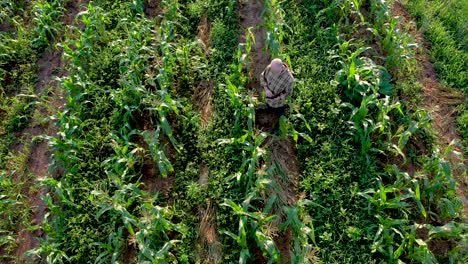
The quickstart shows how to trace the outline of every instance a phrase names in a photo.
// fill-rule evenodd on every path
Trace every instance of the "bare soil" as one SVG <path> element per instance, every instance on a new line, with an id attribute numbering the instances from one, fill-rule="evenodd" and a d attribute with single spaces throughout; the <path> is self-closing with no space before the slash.
<path id="1" fill-rule="evenodd" d="M 290 249 L 293 235 L 292 228 L 288 227 L 285 231 L 279 233 L 279 226 L 287 220 L 282 208 L 282 206 L 294 206 L 298 199 L 297 187 L 296 184 L 300 169 L 299 163 L 297 159 L 295 146 L 291 138 L 282 139 L 274 137 L 270 137 L 264 145 L 271 151 L 271 158 L 269 166 L 275 165 L 279 168 L 280 172 L 274 175 L 273 179 L 280 189 L 269 188 L 267 196 L 275 195 L 278 198 L 280 206 L 278 207 L 273 207 L 273 212 L 271 213 L 278 216 L 271 224 L 270 228 L 273 234 L 273 239 L 281 254 L 282 263 L 289 263 Z"/>
<path id="2" fill-rule="evenodd" d="M 65 7 L 66 11 L 65 14 L 66 15 L 61 18 L 61 22 L 65 24 L 66 25 L 71 25 L 75 24 L 75 18 L 77 14 L 81 11 L 82 11 L 82 6 L 88 3 L 90 1 L 88 0 L 75 0 L 73 1 L 67 1 L 67 3 Z"/>
<path id="3" fill-rule="evenodd" d="M 201 81 L 195 91 L 193 95 L 192 100 L 197 107 L 201 114 L 201 124 L 204 128 L 209 122 L 212 115 L 212 98 L 214 91 L 214 81 Z"/>
<path id="4" fill-rule="evenodd" d="M 432 118 L 432 124 L 436 132 L 439 145 L 444 149 L 453 141 L 457 142 L 461 142 L 459 134 L 456 127 L 456 117 L 457 111 L 456 107 L 465 100 L 465 96 L 460 92 L 445 86 L 438 80 L 436 72 L 430 58 L 428 49 L 431 45 L 424 37 L 422 32 L 418 29 L 411 15 L 400 1 L 395 1 L 392 7 L 392 11 L 394 15 L 399 16 L 402 20 L 400 27 L 408 32 L 412 37 L 420 46 L 416 53 L 416 59 L 420 70 L 418 80 L 422 84 L 423 100 L 422 105 L 430 114 Z M 463 218 L 468 220 L 468 192 L 467 194 L 468 181 L 465 169 L 459 167 L 459 163 L 467 164 L 466 160 L 461 160 L 459 155 L 450 155 L 448 158 L 454 168 L 453 173 L 458 183 L 457 194 L 463 201 Z M 445 255 L 448 251 L 454 247 L 455 243 L 450 240 L 435 240 L 429 242 L 429 247 L 432 252 L 437 255 Z M 422 229 L 417 232 L 418 237 L 423 238 L 427 238 L 427 230 Z M 462 153 L 461 148 L 457 145 L 453 145 L 453 150 Z"/>
<path id="5" fill-rule="evenodd" d="M 208 184 L 209 174 L 209 167 L 204 164 L 202 164 L 199 169 L 199 180 L 198 182 L 201 187 L 206 186 Z"/>
<path id="6" fill-rule="evenodd" d="M 198 213 L 200 221 L 198 229 L 198 236 L 196 244 L 196 253 L 197 257 L 203 264 L 222 263 L 222 246 L 219 240 L 218 232 L 216 224 L 216 208 L 211 200 L 205 205 L 200 205 L 198 208 Z M 214 82 L 211 80 L 202 80 L 198 85 L 192 97 L 192 101 L 197 107 L 201 115 L 201 126 L 204 127 L 208 124 L 212 116 L 212 99 L 214 91 Z M 203 49 L 205 54 L 209 54 L 211 46 L 211 23 L 208 19 L 207 14 L 204 14 L 201 19 L 198 29 L 197 37 L 203 44 Z M 199 168 L 199 178 L 198 182 L 202 189 L 207 187 L 209 179 L 209 167 L 202 163 Z"/>
<path id="7" fill-rule="evenodd" d="M 448 253 L 456 244 L 453 240 L 449 239 L 447 240 L 439 239 L 437 240 L 431 240 L 428 244 L 429 249 L 436 255 L 447 255 Z"/>
<path id="8" fill-rule="evenodd" d="M 209 20 L 208 21 L 208 16 L 206 12 L 202 17 L 199 25 L 198 26 L 198 32 L 197 37 L 203 42 L 204 46 L 205 53 L 207 53 L 210 51 L 211 41 L 211 24 Z"/>
<path id="9" fill-rule="evenodd" d="M 46 213 L 47 208 L 42 198 L 48 191 L 45 187 L 37 185 L 49 174 L 49 165 L 51 161 L 51 153 L 45 140 L 32 145 L 31 153 L 28 163 L 29 172 L 33 175 L 35 181 L 27 183 L 28 195 L 30 204 L 33 211 L 33 216 L 30 223 L 38 227 L 35 231 L 28 230 L 23 227 L 19 227 L 18 231 L 19 239 L 19 246 L 13 253 L 21 263 L 26 262 L 39 262 L 39 258 L 27 258 L 23 255 L 29 250 L 39 246 L 39 242 L 38 238 L 44 238 L 45 235 L 42 229 L 42 222 Z M 61 77 L 67 72 L 63 69 L 62 54 L 61 50 L 52 49 L 46 51 L 39 56 L 37 63 L 39 68 L 38 73 L 38 81 L 35 87 L 35 91 L 38 96 L 46 95 L 45 92 L 48 87 L 53 87 L 52 96 L 49 100 L 44 106 L 38 106 L 35 111 L 37 111 L 43 115 L 52 115 L 63 108 L 65 102 L 62 93 L 54 79 L 55 76 Z M 46 125 L 37 125 L 27 128 L 21 133 L 17 135 L 27 141 L 31 140 L 36 136 L 45 135 L 52 136 L 56 136 L 57 128 L 53 122 L 49 121 Z M 80 10 L 79 5 L 81 1 L 77 0 L 68 2 L 64 17 L 61 18 L 62 22 L 70 25 L 74 23 L 74 19 Z M 19 150 L 23 148 L 22 144 L 18 144 L 14 147 Z M 38 190 L 34 191 L 32 186 L 39 186 Z M 33 120 L 31 124 L 38 123 Z"/>
<path id="10" fill-rule="evenodd" d="M 144 12 L 147 17 L 152 18 L 153 18 L 159 15 L 161 11 L 160 6 L 160 4 L 161 0 L 146 0 L 145 3 Z"/>
<path id="11" fill-rule="evenodd" d="M 262 91 L 259 79 L 262 72 L 270 62 L 270 54 L 264 50 L 266 34 L 265 29 L 261 25 L 263 20 L 261 15 L 264 7 L 264 2 L 260 0 L 250 0 L 246 1 L 240 1 L 239 10 L 240 22 L 241 28 L 240 26 L 241 32 L 239 42 L 245 42 L 246 40 L 247 29 L 252 27 L 252 32 L 255 37 L 255 43 L 252 49 L 252 63 L 250 71 L 253 80 L 249 83 L 249 88 L 254 91 L 260 92 Z"/>
<path id="12" fill-rule="evenodd" d="M 53 49 L 55 50 L 49 50 L 44 52 L 39 58 L 37 63 L 39 68 L 38 75 L 38 80 L 39 80 L 36 84 L 35 91 L 37 95 L 42 95 L 43 89 L 51 85 L 51 81 L 53 81 L 54 76 L 57 76 L 59 72 L 62 67 L 62 51 Z"/>
<path id="13" fill-rule="evenodd" d="M 415 23 L 412 17 L 402 4 L 397 0 L 393 6 L 393 14 L 402 18 L 402 25 L 409 25 L 409 33 L 420 46 L 417 51 L 416 55 L 416 59 L 420 68 L 419 76 L 419 80 L 423 86 L 423 96 L 424 100 L 423 104 L 425 109 L 428 110 L 433 118 L 433 125 L 438 134 L 441 145 L 446 146 L 450 144 L 453 140 L 460 141 L 460 136 L 456 128 L 456 108 L 465 98 L 462 93 L 442 85 L 439 81 L 435 70 L 429 56 L 428 48 L 430 45 L 426 40 L 421 32 L 417 28 Z"/>
<path id="14" fill-rule="evenodd" d="M 200 221 L 198 229 L 198 236 L 196 244 L 196 251 L 197 257 L 203 264 L 222 263 L 222 245 L 219 241 L 219 238 L 216 223 L 216 208 L 214 204 L 210 201 L 205 205 L 200 205 L 198 208 L 198 213 Z M 199 183 L 202 189 L 207 187 L 209 176 L 209 169 L 207 165 L 201 164 L 199 170 Z"/>
<path id="15" fill-rule="evenodd" d="M 14 26 L 12 26 L 9 20 L 10 19 L 6 19 L 1 23 L 0 24 L 0 31 L 5 32 L 14 32 L 15 30 Z"/>
<path id="16" fill-rule="evenodd" d="M 264 147 L 271 151 L 272 157 L 269 166 L 276 164 L 282 172 L 275 175 L 274 180 L 280 188 L 280 191 L 274 189 L 268 190 L 267 196 L 276 194 L 281 205 L 291 206 L 297 201 L 296 188 L 296 178 L 300 170 L 296 156 L 296 152 L 295 147 L 291 139 L 279 139 L 275 137 L 270 137 L 266 142 Z M 241 27 L 240 42 L 245 42 L 247 29 L 253 27 L 252 31 L 255 37 L 255 44 L 252 50 L 252 64 L 250 69 L 251 79 L 248 88 L 258 93 L 262 92 L 259 80 L 261 73 L 270 62 L 271 58 L 270 54 L 264 50 L 266 33 L 264 28 L 261 26 L 263 22 L 262 13 L 264 6 L 264 2 L 259 0 L 241 1 L 239 9 L 240 23 Z M 292 237 L 292 230 L 289 228 L 283 232 L 279 232 L 279 225 L 285 221 L 285 216 L 280 206 L 278 208 L 274 208 L 272 213 L 279 216 L 271 225 L 270 229 L 275 243 L 281 254 L 282 263 L 289 263 L 290 249 Z M 273 128 L 278 123 L 278 118 L 275 114 L 264 111 L 257 111 L 256 118 L 256 127 L 264 131 L 272 132 Z M 261 255 L 256 254 L 256 258 L 259 264 L 263 261 Z"/>
<path id="17" fill-rule="evenodd" d="M 423 106 L 430 114 L 433 120 L 432 124 L 437 134 L 437 138 L 442 149 L 445 149 L 452 141 L 461 142 L 460 135 L 457 130 L 456 121 L 457 107 L 465 100 L 465 96 L 460 92 L 449 88 L 440 83 L 430 57 L 428 49 L 430 45 L 416 25 L 411 15 L 399 1 L 395 1 L 392 11 L 394 15 L 400 16 L 404 25 L 409 25 L 408 33 L 420 44 L 420 48 L 417 50 L 416 59 L 420 68 L 419 79 L 423 87 Z M 468 181 L 462 168 L 459 168 L 454 170 L 455 177 L 459 185 L 457 189 L 457 195 L 463 199 L 463 214 L 465 219 L 468 219 L 468 192 L 467 194 Z M 466 166 L 466 160 L 460 160 L 460 156 L 452 155 L 448 157 L 450 163 L 456 168 L 458 163 L 463 162 Z M 459 153 L 463 153 L 458 145 L 454 145 L 453 149 Z"/>
<path id="18" fill-rule="evenodd" d="M 197 254 L 202 263 L 210 264 L 215 263 L 222 263 L 222 246 L 219 240 L 218 233 L 216 225 L 216 210 L 214 206 L 211 201 L 205 206 L 201 206 L 198 208 L 200 220 L 197 243 Z"/>
<path id="19" fill-rule="evenodd" d="M 198 85 L 192 98 L 192 102 L 197 106 L 201 114 L 201 124 L 204 128 L 208 123 L 212 114 L 212 98 L 214 91 L 214 82 L 211 80 L 202 80 Z M 198 31 L 197 38 L 202 41 L 205 54 L 209 54 L 211 46 L 211 24 L 208 18 L 207 14 L 204 14 L 201 19 L 200 23 L 198 27 Z"/>

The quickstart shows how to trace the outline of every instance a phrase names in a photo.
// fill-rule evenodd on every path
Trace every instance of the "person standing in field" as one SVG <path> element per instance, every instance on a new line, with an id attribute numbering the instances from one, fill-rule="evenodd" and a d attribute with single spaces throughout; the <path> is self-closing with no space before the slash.
<path id="1" fill-rule="evenodd" d="M 293 94 L 294 78 L 290 70 L 287 65 L 283 63 L 281 59 L 275 58 L 271 62 L 265 69 L 261 74 L 260 79 L 260 84 L 265 91 L 266 99 L 266 106 L 259 110 L 267 112 L 271 112 L 275 114 L 278 118 L 286 114 L 286 107 L 287 109 L 286 100 Z"/>

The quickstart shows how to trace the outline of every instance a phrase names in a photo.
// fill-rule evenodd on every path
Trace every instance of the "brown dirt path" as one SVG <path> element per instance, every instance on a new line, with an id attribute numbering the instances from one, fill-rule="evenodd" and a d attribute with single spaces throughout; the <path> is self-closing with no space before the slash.
<path id="1" fill-rule="evenodd" d="M 20 226 L 18 231 L 19 239 L 19 245 L 14 254 L 20 263 L 39 262 L 38 258 L 25 257 L 24 254 L 29 250 L 39 246 L 39 242 L 38 238 L 44 238 L 44 233 L 42 229 L 42 223 L 47 210 L 46 206 L 42 198 L 48 191 L 45 187 L 41 187 L 40 183 L 49 173 L 49 165 L 51 161 L 51 152 L 49 151 L 47 142 L 43 140 L 38 143 L 32 145 L 28 163 L 29 173 L 34 177 L 34 182 L 28 183 L 28 197 L 33 213 L 31 224 L 37 226 L 37 230 L 28 230 Z M 61 77 L 67 73 L 63 70 L 64 66 L 62 59 L 62 50 L 51 49 L 44 52 L 38 59 L 37 63 L 39 68 L 38 73 L 38 81 L 35 87 L 35 91 L 38 96 L 47 96 L 46 92 L 50 86 L 53 90 L 44 104 L 37 107 L 35 111 L 44 116 L 50 116 L 63 109 L 66 102 L 60 89 L 54 80 L 54 76 Z M 23 138 L 27 141 L 31 141 L 36 136 L 46 135 L 51 136 L 56 136 L 57 128 L 51 120 L 45 124 L 36 124 L 38 120 L 32 120 L 33 126 L 26 129 L 21 133 Z M 67 2 L 66 9 L 61 20 L 65 25 L 70 25 L 74 24 L 74 19 L 80 10 L 80 0 Z M 16 146 L 21 150 L 24 146 Z M 36 186 L 38 189 L 34 190 Z"/>
<path id="2" fill-rule="evenodd" d="M 201 205 L 197 208 L 199 220 L 198 235 L 195 247 L 196 249 L 196 255 L 202 264 L 213 264 L 222 263 L 222 246 L 219 239 L 216 222 L 216 208 L 214 203 L 210 200 L 206 205 Z M 202 80 L 198 85 L 192 98 L 192 102 L 196 105 L 201 115 L 201 127 L 205 128 L 208 124 L 212 116 L 212 99 L 214 91 L 214 82 L 209 80 Z M 197 37 L 203 44 L 204 53 L 208 55 L 210 53 L 211 43 L 210 34 L 211 36 L 211 23 L 208 18 L 207 14 L 202 16 L 198 29 Z M 210 169 L 206 164 L 202 163 L 199 168 L 199 178 L 198 183 L 202 189 L 206 189 L 209 181 Z"/>
<path id="3" fill-rule="evenodd" d="M 239 42 L 241 43 L 246 41 L 247 28 L 253 27 L 252 32 L 255 37 L 255 43 L 252 49 L 252 58 L 253 64 L 250 69 L 253 79 L 250 83 L 249 88 L 260 93 L 261 89 L 259 78 L 261 73 L 270 62 L 270 54 L 264 50 L 266 34 L 265 29 L 261 25 L 263 20 L 261 15 L 264 7 L 264 2 L 260 0 L 239 0 L 239 12 L 241 31 L 239 35 L 240 37 Z"/>
<path id="4" fill-rule="evenodd" d="M 274 208 L 272 213 L 278 215 L 276 219 L 272 224 L 271 228 L 274 241 L 281 254 L 281 263 L 289 263 L 292 237 L 292 229 L 290 228 L 282 232 L 279 231 L 280 224 L 286 220 L 282 206 L 292 206 L 297 202 L 296 187 L 296 180 L 299 170 L 299 164 L 296 157 L 295 146 L 290 138 L 284 139 L 280 139 L 276 137 L 270 137 L 263 147 L 268 148 L 271 152 L 271 159 L 268 165 L 276 164 L 283 173 L 279 173 L 272 178 L 280 188 L 280 192 L 271 188 L 266 196 L 275 195 L 279 198 L 278 206 Z M 262 25 L 263 21 L 262 14 L 264 7 L 264 2 L 259 0 L 248 1 L 240 1 L 239 6 L 240 25 L 241 27 L 240 42 L 245 42 L 247 29 L 251 27 L 253 28 L 252 32 L 255 37 L 255 44 L 252 50 L 252 60 L 253 64 L 250 70 L 252 77 L 251 81 L 247 87 L 257 92 L 262 92 L 259 80 L 261 73 L 270 62 L 271 58 L 270 54 L 264 50 L 265 44 L 266 32 Z M 271 131 L 278 120 L 274 114 L 266 113 L 256 115 L 256 127 L 262 130 Z M 260 257 L 257 261 L 263 261 Z"/>
<path id="5" fill-rule="evenodd" d="M 161 11 L 160 4 L 161 0 L 146 0 L 145 3 L 144 11 L 145 15 L 149 18 L 153 18 L 159 15 Z"/>
<path id="6" fill-rule="evenodd" d="M 461 104 L 465 99 L 465 95 L 458 91 L 449 88 L 440 83 L 430 57 L 428 49 L 430 43 L 424 38 L 423 34 L 417 27 L 412 16 L 400 1 L 396 1 L 392 6 L 392 11 L 395 16 L 401 17 L 403 24 L 409 26 L 408 32 L 411 36 L 420 46 L 416 53 L 416 57 L 417 63 L 420 69 L 418 79 L 422 86 L 423 98 L 422 107 L 428 111 L 433 120 L 432 124 L 436 132 L 438 141 L 443 150 L 453 141 L 462 142 L 456 126 L 456 120 L 457 106 Z M 457 195 L 463 199 L 464 208 L 463 213 L 465 219 L 468 219 L 468 180 L 465 172 L 461 169 L 455 168 L 454 174 L 459 185 L 457 189 Z M 463 161 L 467 165 L 467 161 L 460 160 L 460 156 L 453 155 L 448 157 L 453 166 Z M 454 145 L 453 149 L 459 153 L 462 153 L 461 147 Z"/>
<path id="7" fill-rule="evenodd" d="M 276 164 L 283 173 L 275 175 L 274 179 L 276 183 L 280 188 L 281 192 L 276 192 L 274 189 L 270 190 L 270 195 L 273 194 L 277 196 L 281 205 L 290 207 L 295 205 L 298 199 L 297 188 L 296 183 L 300 168 L 296 155 L 296 149 L 294 144 L 290 138 L 283 139 L 271 138 L 269 149 L 271 150 L 272 158 L 270 162 Z M 278 233 L 274 240 L 281 254 L 281 259 L 282 263 L 290 263 L 290 256 L 291 244 L 293 237 L 293 232 L 291 226 L 283 232 Z M 273 222 L 274 229 L 278 228 L 281 224 L 287 220 L 282 208 L 273 208 L 273 214 L 279 215 Z"/>

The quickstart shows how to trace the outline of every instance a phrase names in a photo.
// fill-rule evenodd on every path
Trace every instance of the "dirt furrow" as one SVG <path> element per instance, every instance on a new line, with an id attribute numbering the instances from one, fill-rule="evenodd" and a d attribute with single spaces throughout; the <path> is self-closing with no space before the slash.
<path id="1" fill-rule="evenodd" d="M 271 159 L 268 165 L 271 166 L 276 165 L 280 172 L 274 175 L 273 179 L 279 189 L 272 188 L 268 192 L 267 196 L 276 195 L 279 201 L 277 206 L 273 209 L 272 213 L 278 216 L 272 224 L 271 228 L 273 232 L 272 236 L 277 247 L 281 254 L 281 263 L 289 263 L 291 241 L 292 239 L 292 229 L 289 228 L 284 231 L 279 230 L 280 224 L 286 221 L 282 206 L 292 206 L 297 202 L 296 187 L 296 178 L 299 171 L 299 165 L 296 156 L 295 147 L 290 138 L 284 139 L 280 139 L 276 137 L 270 137 L 263 147 L 268 148 L 271 153 Z M 255 44 L 251 52 L 252 60 L 253 64 L 250 70 L 252 77 L 248 87 L 258 93 L 262 92 L 259 80 L 262 72 L 272 59 L 270 55 L 265 49 L 266 32 L 262 25 L 263 21 L 262 14 L 264 7 L 264 2 L 259 0 L 251 1 L 240 1 L 239 12 L 241 29 L 240 42 L 245 42 L 247 30 L 251 28 L 255 38 Z M 276 123 L 280 120 L 273 114 L 266 113 L 261 115 L 256 116 L 257 121 L 256 127 L 262 130 L 271 132 Z M 260 257 L 257 261 L 263 261 Z"/>
<path id="2" fill-rule="evenodd" d="M 161 0 L 147 0 L 147 1 L 145 5 L 144 10 L 145 15 L 149 18 L 153 18 L 159 15 L 161 11 L 161 10 L 160 4 Z"/>
<path id="3" fill-rule="evenodd" d="M 250 70 L 253 78 L 249 85 L 249 88 L 258 92 L 261 92 L 259 77 L 261 73 L 270 62 L 270 54 L 264 49 L 265 45 L 266 34 L 265 30 L 262 26 L 263 19 L 262 18 L 262 13 L 264 6 L 264 2 L 260 0 L 239 0 L 239 14 L 241 29 L 239 36 L 239 43 L 245 43 L 247 30 L 248 28 L 252 28 L 252 32 L 255 37 L 255 43 L 252 49 L 252 58 L 253 64 Z"/>
<path id="4" fill-rule="evenodd" d="M 198 259 L 203 263 L 209 264 L 216 263 L 222 263 L 222 246 L 219 240 L 218 232 L 216 224 L 216 207 L 212 201 L 208 201 L 207 205 L 202 205 L 198 206 L 198 215 L 199 219 L 198 236 L 196 244 L 196 254 Z M 214 91 L 214 82 L 210 80 L 203 80 L 199 82 L 191 101 L 197 106 L 201 116 L 201 127 L 205 128 L 208 124 L 212 116 L 212 99 Z M 198 32 L 197 37 L 203 44 L 204 53 L 208 55 L 210 53 L 211 45 L 211 41 L 210 37 L 211 33 L 211 23 L 208 18 L 207 14 L 204 14 L 198 26 Z M 202 162 L 199 168 L 199 178 L 198 183 L 202 189 L 208 187 L 210 170 L 208 166 Z"/>
<path id="5" fill-rule="evenodd" d="M 436 72 L 430 58 L 428 48 L 430 44 L 424 37 L 422 32 L 418 29 L 411 14 L 409 13 L 401 2 L 396 1 L 392 6 L 393 14 L 400 17 L 403 25 L 409 25 L 408 32 L 411 36 L 420 46 L 416 53 L 416 58 L 419 69 L 419 74 L 418 79 L 422 86 L 423 100 L 422 105 L 424 109 L 428 111 L 432 118 L 432 124 L 436 132 L 439 145 L 444 149 L 453 141 L 460 143 L 461 139 L 456 126 L 456 120 L 457 106 L 461 104 L 466 97 L 460 92 L 449 88 L 444 85 L 438 80 Z M 467 180 L 462 178 L 463 173 L 456 168 L 454 172 L 455 177 L 459 185 L 457 189 L 457 195 L 463 199 L 464 209 L 463 215 L 467 218 L 468 212 L 468 196 L 465 192 L 467 185 Z M 450 162 L 455 166 L 462 161 L 458 155 L 452 155 L 448 157 Z M 453 145 L 453 149 L 459 153 L 463 153 L 458 145 Z"/>
<path id="6" fill-rule="evenodd" d="M 295 146 L 290 138 L 284 139 L 271 138 L 271 142 L 269 148 L 271 151 L 271 162 L 270 166 L 274 164 L 279 168 L 280 173 L 276 174 L 274 178 L 275 183 L 279 187 L 279 191 L 272 188 L 269 195 L 274 195 L 279 199 L 279 205 L 291 207 L 295 205 L 298 199 L 296 181 L 300 170 L 299 163 L 297 159 Z M 283 232 L 278 233 L 274 240 L 281 254 L 282 263 L 289 263 L 290 249 L 293 236 L 293 232 L 291 226 Z M 279 215 L 273 222 L 274 228 L 279 228 L 280 225 L 287 220 L 282 208 L 273 208 L 273 214 Z"/>
<path id="7" fill-rule="evenodd" d="M 48 148 L 48 144 L 45 139 L 38 142 L 40 143 L 33 143 L 30 151 L 30 155 L 28 163 L 29 173 L 33 176 L 34 182 L 28 183 L 28 197 L 33 213 L 31 224 L 37 227 L 34 231 L 22 228 L 18 229 L 19 241 L 19 247 L 15 250 L 14 254 L 20 262 L 39 262 L 39 258 L 30 258 L 23 256 L 26 252 L 40 245 L 38 238 L 44 238 L 44 233 L 42 229 L 42 222 L 46 213 L 47 209 L 42 197 L 47 194 L 48 190 L 44 187 L 40 187 L 34 191 L 34 186 L 39 184 L 49 173 L 49 165 L 51 161 L 51 153 Z M 65 102 L 63 94 L 58 85 L 54 80 L 54 76 L 63 77 L 66 73 L 62 59 L 62 50 L 57 50 L 53 48 L 42 53 L 37 62 L 38 68 L 38 81 L 35 87 L 35 92 L 37 96 L 48 96 L 48 101 L 38 106 L 35 111 L 44 116 L 50 116 L 63 109 Z M 52 121 L 42 125 L 37 125 L 39 120 L 32 120 L 31 124 L 37 124 L 26 129 L 21 133 L 23 138 L 27 141 L 31 141 L 34 137 L 43 135 L 56 136 L 57 128 Z M 66 25 L 72 25 L 76 16 L 80 10 L 79 4 L 80 0 L 68 2 L 64 15 L 60 21 Z M 18 146 L 19 150 L 25 146 Z"/>

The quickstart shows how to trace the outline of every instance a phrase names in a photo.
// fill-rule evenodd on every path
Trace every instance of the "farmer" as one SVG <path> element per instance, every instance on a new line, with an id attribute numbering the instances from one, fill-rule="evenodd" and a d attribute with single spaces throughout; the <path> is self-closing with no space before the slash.
<path id="1" fill-rule="evenodd" d="M 263 112 L 272 112 L 279 118 L 285 114 L 287 105 L 285 104 L 287 99 L 292 95 L 294 83 L 294 79 L 292 74 L 287 65 L 277 58 L 272 60 L 270 64 L 265 69 L 261 74 L 260 79 L 260 83 L 266 94 L 266 101 L 267 105 L 259 110 Z M 277 130 L 277 127 L 274 129 Z"/>

